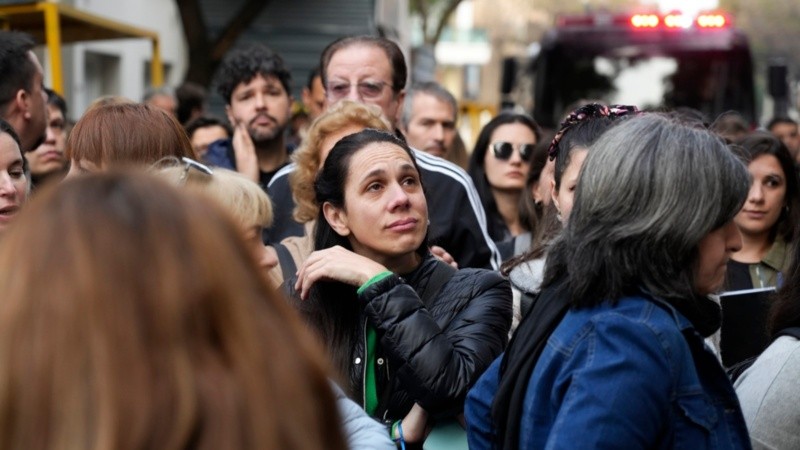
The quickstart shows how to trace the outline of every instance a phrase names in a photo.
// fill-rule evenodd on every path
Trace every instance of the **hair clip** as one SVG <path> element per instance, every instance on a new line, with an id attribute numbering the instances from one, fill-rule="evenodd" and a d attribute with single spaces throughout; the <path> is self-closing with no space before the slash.
<path id="1" fill-rule="evenodd" d="M 582 106 L 571 112 L 560 125 L 560 128 L 554 137 L 548 149 L 548 156 L 550 160 L 554 160 L 557 155 L 556 149 L 565 132 L 575 125 L 589 119 L 605 117 L 614 118 L 630 115 L 634 115 L 640 112 L 636 106 L 632 105 L 614 105 L 608 106 L 598 103 L 590 103 Z"/>

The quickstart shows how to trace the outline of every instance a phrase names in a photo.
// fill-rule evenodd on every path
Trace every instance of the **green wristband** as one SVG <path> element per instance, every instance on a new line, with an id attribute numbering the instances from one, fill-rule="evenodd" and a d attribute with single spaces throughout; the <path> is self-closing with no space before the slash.
<path id="1" fill-rule="evenodd" d="M 387 270 L 379 273 L 375 275 L 365 282 L 362 286 L 358 288 L 357 293 L 359 295 L 368 287 L 373 284 L 389 276 L 393 275 L 393 272 Z"/>

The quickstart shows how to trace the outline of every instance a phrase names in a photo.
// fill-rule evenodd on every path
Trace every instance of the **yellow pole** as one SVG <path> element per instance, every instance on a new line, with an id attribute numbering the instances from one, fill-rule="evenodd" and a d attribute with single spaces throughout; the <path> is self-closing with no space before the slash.
<path id="1" fill-rule="evenodd" d="M 161 59 L 160 46 L 158 37 L 152 38 L 153 48 L 153 53 L 151 63 L 151 83 L 153 87 L 159 87 L 163 84 L 164 80 L 163 67 Z"/>
<path id="2" fill-rule="evenodd" d="M 52 81 L 52 89 L 63 97 L 64 93 L 61 52 L 61 46 L 60 19 L 57 5 L 53 3 L 42 4 L 44 14 L 46 43 L 48 49 L 50 66 Z"/>

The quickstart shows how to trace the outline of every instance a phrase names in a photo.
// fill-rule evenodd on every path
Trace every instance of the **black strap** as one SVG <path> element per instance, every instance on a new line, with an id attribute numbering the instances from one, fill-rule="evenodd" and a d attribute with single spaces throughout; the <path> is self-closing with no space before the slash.
<path id="1" fill-rule="evenodd" d="M 731 382 L 735 382 L 755 361 L 760 355 L 756 355 L 746 359 L 735 364 L 726 370 Z M 772 342 L 783 336 L 789 336 L 794 338 L 800 340 L 800 327 L 787 327 L 774 334 L 771 341 Z"/>
<path id="2" fill-rule="evenodd" d="M 555 283 L 543 289 L 536 297 L 529 311 L 523 318 L 505 352 L 501 363 L 499 384 L 492 403 L 491 412 L 492 419 L 497 431 L 495 446 L 505 450 L 519 448 L 519 433 L 522 426 L 520 422 L 527 387 L 536 364 L 550 336 L 569 310 L 570 304 L 565 292 L 566 286 L 563 278 Z"/>
<path id="3" fill-rule="evenodd" d="M 427 284 L 419 295 L 425 307 L 429 307 L 432 302 L 436 297 L 442 288 L 452 277 L 456 273 L 456 269 L 449 265 L 441 261 L 438 261 L 432 272 Z"/>
<path id="4" fill-rule="evenodd" d="M 781 330 L 773 336 L 773 341 L 782 336 L 790 336 L 796 339 L 800 340 L 800 327 L 788 327 Z"/>
<path id="5" fill-rule="evenodd" d="M 284 281 L 288 280 L 295 276 L 297 269 L 294 259 L 287 247 L 279 243 L 273 245 L 276 251 L 279 263 L 282 273 Z"/>
<path id="6" fill-rule="evenodd" d="M 737 381 L 737 380 L 742 374 L 745 371 L 753 364 L 758 357 L 757 355 L 741 361 L 726 369 L 726 372 L 732 384 Z"/>

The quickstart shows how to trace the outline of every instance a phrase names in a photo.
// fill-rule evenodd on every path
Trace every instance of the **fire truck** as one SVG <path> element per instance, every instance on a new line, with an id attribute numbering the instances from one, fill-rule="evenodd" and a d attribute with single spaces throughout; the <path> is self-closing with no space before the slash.
<path id="1" fill-rule="evenodd" d="M 634 104 L 643 109 L 657 109 L 687 107 L 700 111 L 712 120 L 724 111 L 736 110 L 752 125 L 757 119 L 754 90 L 753 65 L 748 40 L 744 34 L 732 26 L 730 17 L 721 13 L 707 13 L 691 16 L 679 13 L 660 14 L 647 13 L 622 15 L 602 14 L 558 17 L 556 26 L 541 39 L 538 51 L 524 70 L 529 81 L 527 88 L 532 90 L 534 118 L 545 128 L 556 128 L 569 107 L 579 100 L 596 99 L 608 103 Z M 511 92 L 514 86 L 504 86 L 505 92 Z"/>

